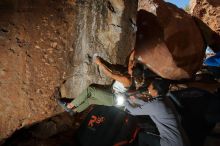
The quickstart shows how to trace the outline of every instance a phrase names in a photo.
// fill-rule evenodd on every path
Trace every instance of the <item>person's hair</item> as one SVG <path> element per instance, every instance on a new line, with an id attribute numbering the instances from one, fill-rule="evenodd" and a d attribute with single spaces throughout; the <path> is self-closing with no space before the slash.
<path id="1" fill-rule="evenodd" d="M 165 96 L 169 89 L 169 85 L 170 85 L 169 81 L 166 80 L 161 78 L 157 78 L 152 80 L 152 85 L 155 90 L 157 90 L 158 94 L 158 95 Z"/>
<path id="2" fill-rule="evenodd" d="M 144 68 L 143 64 L 139 63 L 135 63 L 137 64 L 133 67 L 132 72 L 132 76 L 135 77 L 142 77 L 144 73 Z"/>

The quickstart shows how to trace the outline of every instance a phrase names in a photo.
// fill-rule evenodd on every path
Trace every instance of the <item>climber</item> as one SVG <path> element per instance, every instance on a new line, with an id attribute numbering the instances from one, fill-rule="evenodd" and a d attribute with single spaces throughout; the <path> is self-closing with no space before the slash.
<path id="1" fill-rule="evenodd" d="M 90 105 L 95 104 L 100 105 L 113 106 L 121 104 L 122 100 L 122 96 L 127 92 L 129 88 L 131 88 L 135 86 L 137 88 L 141 87 L 144 83 L 144 76 L 143 72 L 144 68 L 141 64 L 137 64 L 132 66 L 133 68 L 128 67 L 128 73 L 126 73 L 120 74 L 112 72 L 103 62 L 105 61 L 99 56 L 95 57 L 94 62 L 102 69 L 106 76 L 107 76 L 115 80 L 112 86 L 112 89 L 105 89 L 91 85 L 87 88 L 77 97 L 71 102 L 67 104 L 67 109 L 71 109 L 75 112 L 81 112 L 85 110 Z M 114 98 L 119 96 L 119 99 Z"/>
<path id="2" fill-rule="evenodd" d="M 166 94 L 169 88 L 169 84 L 166 80 L 159 78 L 161 79 L 153 79 L 153 80 L 148 87 L 148 91 L 151 96 L 152 100 L 149 102 L 144 101 L 137 98 L 128 99 L 125 103 L 125 107 L 128 112 L 133 115 L 149 115 L 153 121 L 156 125 L 160 134 L 156 135 L 152 133 L 146 132 L 144 129 L 143 131 L 139 133 L 138 139 L 139 143 L 139 146 L 151 145 L 156 146 L 184 146 L 183 141 L 182 134 L 180 130 L 180 125 L 178 122 L 176 111 L 172 103 L 168 97 L 166 97 Z"/>

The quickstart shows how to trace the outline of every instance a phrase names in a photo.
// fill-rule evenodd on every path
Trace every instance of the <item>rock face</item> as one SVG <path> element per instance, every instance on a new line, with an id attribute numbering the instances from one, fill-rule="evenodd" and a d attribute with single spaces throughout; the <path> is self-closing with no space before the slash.
<path id="1" fill-rule="evenodd" d="M 89 1 L 85 3 L 80 3 L 77 8 L 76 13 L 76 21 L 80 23 L 76 26 L 76 33 L 75 48 L 71 62 L 73 62 L 72 67 L 70 73 L 71 77 L 67 80 L 65 85 L 67 89 L 67 96 L 75 96 L 79 94 L 82 90 L 90 84 L 93 83 L 109 84 L 109 80 L 92 64 L 92 56 L 96 53 L 108 61 L 115 63 L 124 64 L 127 56 L 134 44 L 135 38 L 135 32 L 133 31 L 132 24 L 129 20 L 135 20 L 136 16 L 137 5 L 136 1 L 130 0 L 126 1 L 120 0 L 112 0 L 108 1 L 104 0 L 97 0 L 93 1 Z"/>
<path id="2" fill-rule="evenodd" d="M 204 51 L 205 46 L 200 31 L 191 16 L 182 10 L 171 4 L 165 2 L 161 0 L 140 0 L 138 6 L 137 26 L 138 26 L 135 49 L 137 50 L 137 54 L 140 55 L 142 60 L 148 67 L 159 75 L 165 78 L 177 80 L 186 78 L 190 78 L 195 72 L 199 70 L 201 66 L 203 61 Z"/>
<path id="3" fill-rule="evenodd" d="M 190 3 L 190 10 L 191 14 L 197 18 L 197 22 L 200 27 L 206 42 L 214 51 L 220 51 L 220 1 L 218 0 L 191 0 Z"/>
<path id="4" fill-rule="evenodd" d="M 52 116 L 53 115 L 62 112 L 51 97 L 55 87 L 66 79 L 66 87 L 68 96 L 72 97 L 76 96 L 87 86 L 91 83 L 109 83 L 109 79 L 104 76 L 92 62 L 92 57 L 94 53 L 98 53 L 104 58 L 113 62 L 124 63 L 125 59 L 132 47 L 135 36 L 129 19 L 135 19 L 137 6 L 137 2 L 132 0 L 111 0 L 107 1 L 103 0 L 69 0 L 65 1 L 53 0 L 4 0 L 0 2 L 0 112 L 0 142 L 12 134 L 15 130 Z"/>

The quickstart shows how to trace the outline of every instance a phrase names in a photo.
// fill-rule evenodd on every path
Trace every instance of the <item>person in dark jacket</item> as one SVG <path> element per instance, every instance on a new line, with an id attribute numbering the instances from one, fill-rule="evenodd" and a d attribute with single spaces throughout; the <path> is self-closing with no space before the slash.
<path id="1" fill-rule="evenodd" d="M 141 132 L 139 135 L 139 146 L 148 146 L 146 145 L 153 146 L 184 146 L 184 144 L 181 129 L 182 131 L 182 129 L 178 120 L 178 116 L 173 104 L 172 103 L 169 98 L 170 97 L 166 97 L 166 94 L 169 88 L 169 83 L 166 81 L 162 79 L 154 79 L 148 87 L 148 91 L 151 96 L 152 100 L 149 101 L 151 102 L 146 102 L 140 99 L 132 97 L 132 99 L 128 100 L 125 105 L 126 109 L 130 114 L 135 115 L 149 115 L 150 117 L 156 125 L 160 134 L 156 135 L 152 133 L 145 132 Z M 139 105 L 137 106 L 133 106 L 134 104 Z"/>

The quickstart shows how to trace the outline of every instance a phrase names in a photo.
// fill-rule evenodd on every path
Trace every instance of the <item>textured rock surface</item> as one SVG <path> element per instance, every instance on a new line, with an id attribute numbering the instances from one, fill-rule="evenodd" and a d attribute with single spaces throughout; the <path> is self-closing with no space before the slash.
<path id="1" fill-rule="evenodd" d="M 196 19 L 204 35 L 206 41 L 209 46 L 216 51 L 220 51 L 220 1 L 218 0 L 191 0 L 190 3 L 190 10 L 191 14 L 197 18 L 199 19 Z"/>
<path id="2" fill-rule="evenodd" d="M 139 52 L 142 57 L 144 63 L 155 72 L 161 76 L 165 78 L 172 79 L 178 79 L 189 78 L 198 70 L 199 70 L 202 64 L 204 54 L 204 50 L 203 50 L 205 46 L 203 41 L 202 36 L 199 30 L 191 16 L 182 10 L 171 4 L 165 2 L 161 0 L 140 0 L 138 5 L 138 9 L 143 11 L 138 16 L 137 25 L 139 26 L 137 34 L 136 49 L 141 48 Z"/>
<path id="3" fill-rule="evenodd" d="M 76 21 L 80 23 L 76 26 L 76 34 L 75 49 L 73 53 L 72 61 L 71 59 L 72 64 L 70 72 L 70 76 L 74 76 L 67 79 L 67 80 L 65 85 L 67 89 L 67 96 L 75 96 L 79 94 L 85 87 L 92 83 L 99 83 L 103 84 L 109 83 L 109 79 L 105 78 L 105 77 L 92 63 L 92 58 L 95 53 L 114 63 L 124 64 L 125 59 L 130 51 L 134 44 L 135 38 L 135 34 L 131 25 L 130 19 L 135 20 L 136 15 L 137 5 L 136 1 L 130 0 L 125 1 L 121 0 L 113 0 L 109 1 L 101 0 L 94 1 L 89 1 L 86 3 L 79 4 L 76 11 Z"/>
<path id="4" fill-rule="evenodd" d="M 98 53 L 105 58 L 114 62 L 123 63 L 131 48 L 135 36 L 131 27 L 129 19 L 134 19 L 135 17 L 137 6 L 136 2 L 132 0 L 112 0 L 108 1 L 102 0 L 69 0 L 65 1 L 53 0 L 2 0 L 0 3 L 0 112 L 0 142 L 9 136 L 16 130 L 61 112 L 52 98 L 54 87 L 59 85 L 64 80 L 66 80 L 67 94 L 72 97 L 78 95 L 85 87 L 91 83 L 109 83 L 109 80 L 105 77 L 91 61 L 92 55 Z"/>

